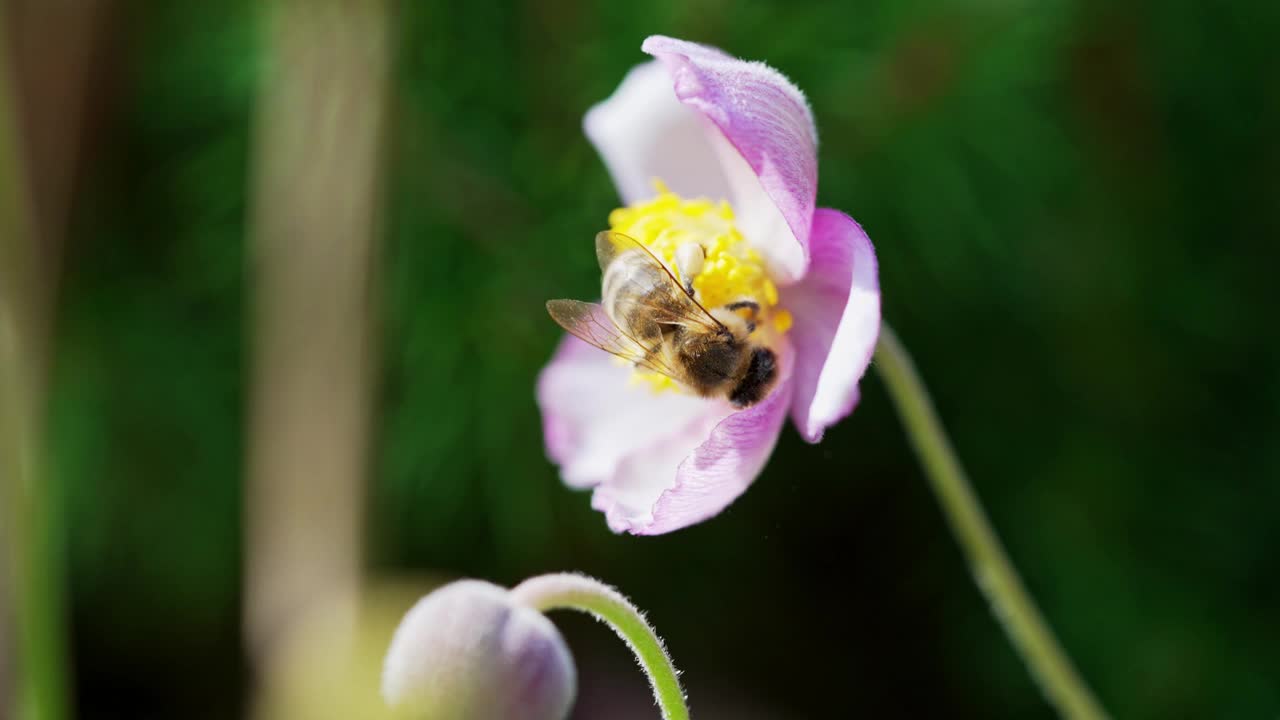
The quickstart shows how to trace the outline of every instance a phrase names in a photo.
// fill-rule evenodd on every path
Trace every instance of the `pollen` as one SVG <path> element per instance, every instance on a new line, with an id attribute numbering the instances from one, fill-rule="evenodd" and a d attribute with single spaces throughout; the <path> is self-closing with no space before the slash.
<path id="1" fill-rule="evenodd" d="M 750 244 L 735 224 L 735 213 L 728 202 L 701 198 L 686 199 L 669 190 L 663 182 L 654 179 L 655 197 L 610 212 L 609 227 L 644 244 L 661 260 L 684 287 L 692 289 L 696 300 L 709 310 L 744 301 L 752 301 L 758 305 L 757 332 L 776 336 L 787 332 L 794 322 L 791 314 L 780 307 L 778 289 L 768 276 L 763 257 Z M 635 382 L 647 385 L 656 392 L 679 386 L 668 377 L 637 369 Z M 687 268 L 692 277 L 683 277 Z M 691 245 L 701 247 L 701 255 Z"/>
<path id="2" fill-rule="evenodd" d="M 792 314 L 786 310 L 779 310 L 774 314 L 773 322 L 775 330 L 779 333 L 786 333 L 792 325 L 794 320 Z"/>
<path id="3" fill-rule="evenodd" d="M 678 390 L 680 386 L 676 381 L 666 375 L 641 368 L 637 368 L 631 375 L 630 383 L 646 388 L 655 394 L 670 390 Z"/>
<path id="4" fill-rule="evenodd" d="M 670 191 L 661 181 L 655 180 L 656 197 L 611 212 L 609 218 L 610 228 L 642 242 L 664 262 L 682 284 L 691 284 L 698 302 L 710 309 L 750 299 L 760 304 L 762 316 L 770 317 L 779 300 L 777 288 L 768 277 L 762 257 L 750 245 L 736 226 L 734 212 L 726 201 L 715 202 L 706 198 L 685 199 Z M 706 255 L 699 272 L 692 278 L 683 277 L 676 257 L 681 248 L 691 243 L 699 244 Z"/>

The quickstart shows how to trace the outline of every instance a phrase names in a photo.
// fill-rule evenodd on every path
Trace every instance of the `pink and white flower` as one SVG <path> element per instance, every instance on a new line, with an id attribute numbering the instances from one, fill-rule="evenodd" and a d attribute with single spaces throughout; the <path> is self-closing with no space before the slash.
<path id="1" fill-rule="evenodd" d="M 586 113 L 585 132 L 604 160 L 628 210 L 616 211 L 628 222 L 652 208 L 655 179 L 662 195 L 721 202 L 732 236 L 744 240 L 768 276 L 761 280 L 772 314 L 781 375 L 769 397 L 745 409 L 678 391 L 659 392 L 634 381 L 634 371 L 603 351 L 567 336 L 539 378 L 537 390 L 548 453 L 569 486 L 594 489 L 592 502 L 615 532 L 660 535 L 713 517 L 744 492 L 764 468 L 788 415 L 806 441 L 818 443 L 827 428 L 851 413 L 859 398 L 858 383 L 870 362 L 880 328 L 880 301 L 875 252 L 863 229 L 844 212 L 816 207 L 818 134 L 802 92 L 777 71 L 761 63 L 739 60 L 711 47 L 655 35 L 641 45 L 655 60 L 632 69 L 612 96 Z"/>

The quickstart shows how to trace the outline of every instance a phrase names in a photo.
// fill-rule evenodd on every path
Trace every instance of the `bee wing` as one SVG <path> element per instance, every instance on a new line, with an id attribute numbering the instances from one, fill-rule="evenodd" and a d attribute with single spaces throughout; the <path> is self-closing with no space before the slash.
<path id="1" fill-rule="evenodd" d="M 623 332 L 609 317 L 601 305 L 573 300 L 562 299 L 547 301 L 547 309 L 552 318 L 567 331 L 587 343 L 642 367 L 678 380 L 678 375 L 662 358 L 658 348 L 648 348 L 639 341 Z"/>
<path id="2" fill-rule="evenodd" d="M 647 318 L 660 325 L 678 325 L 699 327 L 707 331 L 716 332 L 724 329 L 722 324 L 711 315 L 705 308 L 686 292 L 664 263 L 643 244 L 624 234 L 612 231 L 604 231 L 597 234 L 596 243 L 597 256 L 602 272 L 607 272 L 608 268 L 617 257 L 628 251 L 639 251 L 644 260 L 662 271 L 654 275 L 661 278 L 667 292 L 663 302 L 650 302 L 646 304 Z M 635 293 L 636 297 L 653 297 L 647 288 Z"/>

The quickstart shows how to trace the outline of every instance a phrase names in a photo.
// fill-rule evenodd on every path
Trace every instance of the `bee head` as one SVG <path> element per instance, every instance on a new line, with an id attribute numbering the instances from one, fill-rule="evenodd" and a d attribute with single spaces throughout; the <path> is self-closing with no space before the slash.
<path id="1" fill-rule="evenodd" d="M 731 392 L 729 399 L 736 407 L 743 408 L 753 405 L 763 399 L 772 388 L 778 372 L 776 354 L 768 347 L 756 347 L 751 350 L 745 373 Z"/>

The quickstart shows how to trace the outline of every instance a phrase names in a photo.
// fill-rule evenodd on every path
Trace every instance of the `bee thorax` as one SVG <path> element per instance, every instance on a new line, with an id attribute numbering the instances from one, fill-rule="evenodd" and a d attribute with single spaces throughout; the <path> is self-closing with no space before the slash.
<path id="1" fill-rule="evenodd" d="M 710 314 L 736 337 L 741 338 L 745 338 L 750 335 L 754 328 L 754 323 L 735 312 L 725 308 L 717 308 L 710 310 Z"/>

